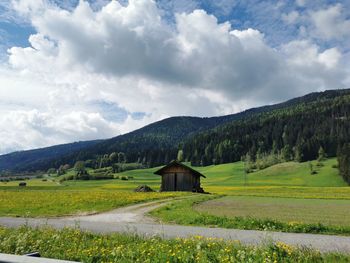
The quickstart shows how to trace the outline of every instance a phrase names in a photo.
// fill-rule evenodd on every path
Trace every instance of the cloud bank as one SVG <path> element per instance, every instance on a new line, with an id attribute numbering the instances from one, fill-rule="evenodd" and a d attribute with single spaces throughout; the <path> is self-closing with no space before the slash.
<path id="1" fill-rule="evenodd" d="M 155 2 L 150 0 L 129 0 L 129 4 L 121 4 L 117 1 L 112 1 L 97 9 L 90 6 L 88 2 L 82 1 L 72 10 L 63 9 L 51 2 L 40 0 L 13 0 L 12 5 L 16 13 L 31 23 L 37 33 L 30 35 L 28 47 L 13 47 L 8 50 L 8 61 L 0 66 L 0 153 L 73 141 L 111 137 L 140 127 L 149 123 L 169 116 L 184 115 L 208 116 L 233 113 L 253 106 L 276 102 L 314 91 L 344 88 L 348 87 L 347 75 L 350 71 L 345 60 L 346 54 L 337 46 L 323 48 L 315 39 L 350 39 L 345 29 L 349 22 L 342 14 L 341 4 L 310 13 L 308 18 L 312 26 L 305 29 L 304 36 L 276 47 L 269 46 L 263 33 L 251 27 L 244 30 L 235 29 L 228 21 L 220 23 L 216 17 L 200 9 L 185 13 L 176 13 L 173 25 L 168 22 Z M 288 24 L 295 23 L 300 17 L 295 11 L 280 17 Z M 322 25 L 330 21 L 337 24 L 336 31 L 330 31 Z M 300 5 L 305 1 L 297 1 Z"/>

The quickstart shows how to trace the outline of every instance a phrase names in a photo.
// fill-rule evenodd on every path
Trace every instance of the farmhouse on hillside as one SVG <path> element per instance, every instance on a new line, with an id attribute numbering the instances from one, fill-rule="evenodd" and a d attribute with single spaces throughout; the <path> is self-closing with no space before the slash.
<path id="1" fill-rule="evenodd" d="M 160 191 L 187 191 L 203 193 L 204 192 L 200 185 L 200 177 L 205 177 L 204 175 L 193 169 L 185 165 L 180 162 L 175 160 L 171 162 L 167 165 L 155 172 L 154 174 L 160 175 L 162 178 Z"/>

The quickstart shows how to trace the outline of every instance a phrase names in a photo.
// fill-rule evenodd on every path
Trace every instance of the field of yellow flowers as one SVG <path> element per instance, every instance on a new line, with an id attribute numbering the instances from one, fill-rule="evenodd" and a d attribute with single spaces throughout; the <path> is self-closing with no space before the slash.
<path id="1" fill-rule="evenodd" d="M 9 253 L 22 254 L 34 251 L 38 251 L 44 257 L 87 262 L 167 262 L 262 262 L 349 262 L 350 256 L 335 254 L 322 254 L 314 250 L 303 248 L 296 248 L 283 243 L 269 244 L 259 247 L 245 246 L 236 241 L 227 242 L 219 239 L 205 238 L 198 236 L 187 239 L 178 239 L 164 240 L 157 237 L 147 239 L 133 235 L 114 234 L 108 235 L 99 235 L 86 232 L 82 232 L 78 229 L 71 229 L 55 230 L 50 228 L 36 229 L 25 227 L 18 229 L 12 229 L 0 228 L 0 252 L 5 253 Z"/>
<path id="2" fill-rule="evenodd" d="M 87 213 L 104 211 L 130 204 L 159 199 L 174 197 L 184 195 L 184 193 L 161 193 L 157 192 L 145 193 L 138 193 L 130 191 L 106 190 L 93 189 L 89 190 L 9 190 L 4 190 L 0 191 L 0 216 L 24 216 L 28 217 L 47 216 L 58 216 L 75 214 L 80 213 Z"/>

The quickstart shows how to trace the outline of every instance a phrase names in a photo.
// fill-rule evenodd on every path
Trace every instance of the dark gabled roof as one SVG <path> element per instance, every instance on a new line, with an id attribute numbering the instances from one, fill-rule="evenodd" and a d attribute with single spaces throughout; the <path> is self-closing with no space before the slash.
<path id="1" fill-rule="evenodd" d="M 198 176 L 201 176 L 205 178 L 207 177 L 205 176 L 199 172 L 195 170 L 188 166 L 187 166 L 176 160 L 171 161 L 169 164 L 168 164 L 155 172 L 154 173 L 154 174 L 161 175 L 162 175 L 162 172 L 166 169 L 172 166 L 177 165 L 181 166 L 189 170 L 194 174 Z"/>

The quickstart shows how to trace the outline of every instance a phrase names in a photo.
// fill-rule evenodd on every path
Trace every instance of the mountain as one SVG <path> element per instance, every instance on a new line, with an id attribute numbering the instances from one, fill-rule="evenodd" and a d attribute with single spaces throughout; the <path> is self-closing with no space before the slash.
<path id="1" fill-rule="evenodd" d="M 176 157 L 178 145 L 183 139 L 196 133 L 201 131 L 206 130 L 237 118 L 234 114 L 229 116 L 207 118 L 191 117 L 172 117 L 153 123 L 135 131 L 109 139 L 96 141 L 90 141 L 66 144 L 26 151 L 15 152 L 0 156 L 0 171 L 6 170 L 18 172 L 25 171 L 48 170 L 51 166 L 56 168 L 63 164 L 67 163 L 72 165 L 76 160 L 85 160 L 95 158 L 96 155 L 101 155 L 113 152 L 127 152 L 128 160 L 134 162 L 142 155 L 146 154 L 151 155 L 154 150 L 159 151 L 173 159 Z"/>
<path id="2" fill-rule="evenodd" d="M 252 155 L 273 150 L 281 150 L 287 147 L 295 154 L 297 144 L 304 154 L 303 161 L 313 157 L 320 146 L 324 146 L 331 155 L 335 154 L 340 135 L 348 139 L 348 133 L 344 130 L 348 125 L 342 121 L 350 115 L 350 90 L 331 90 L 329 91 L 313 93 L 278 104 L 249 109 L 240 113 L 218 117 L 203 118 L 195 117 L 172 117 L 153 123 L 135 131 L 109 139 L 68 144 L 27 151 L 16 152 L 0 156 L 0 170 L 25 171 L 45 170 L 65 163 L 72 164 L 76 161 L 100 158 L 104 155 L 114 152 L 124 152 L 128 162 L 141 162 L 148 166 L 161 165 L 177 157 L 178 149 L 183 149 L 185 158 L 195 164 L 207 164 L 237 161 L 249 151 Z M 317 138 L 312 137 L 312 129 L 318 130 Z M 329 137 L 326 133 L 333 133 Z"/>
<path id="3" fill-rule="evenodd" d="M 194 165 L 205 165 L 226 163 L 238 161 L 244 158 L 254 161 L 257 159 L 262 160 L 270 158 L 280 158 L 286 161 L 294 160 L 301 161 L 313 160 L 319 157 L 320 153 L 330 156 L 336 156 L 339 149 L 344 144 L 350 141 L 350 90 L 333 90 L 320 93 L 314 93 L 277 105 L 270 110 L 251 115 L 246 118 L 227 123 L 212 129 L 198 133 L 184 142 L 183 152 L 186 159 Z"/>
<path id="4" fill-rule="evenodd" d="M 92 141 L 86 141 L 57 145 L 49 147 L 42 148 L 24 151 L 20 151 L 7 154 L 0 156 L 0 171 L 8 170 L 13 171 L 34 171 L 44 169 L 40 167 L 46 167 L 47 163 L 49 163 L 61 157 L 61 156 L 68 155 L 72 152 L 76 152 L 88 147 L 95 145 L 101 141 L 99 140 Z"/>

